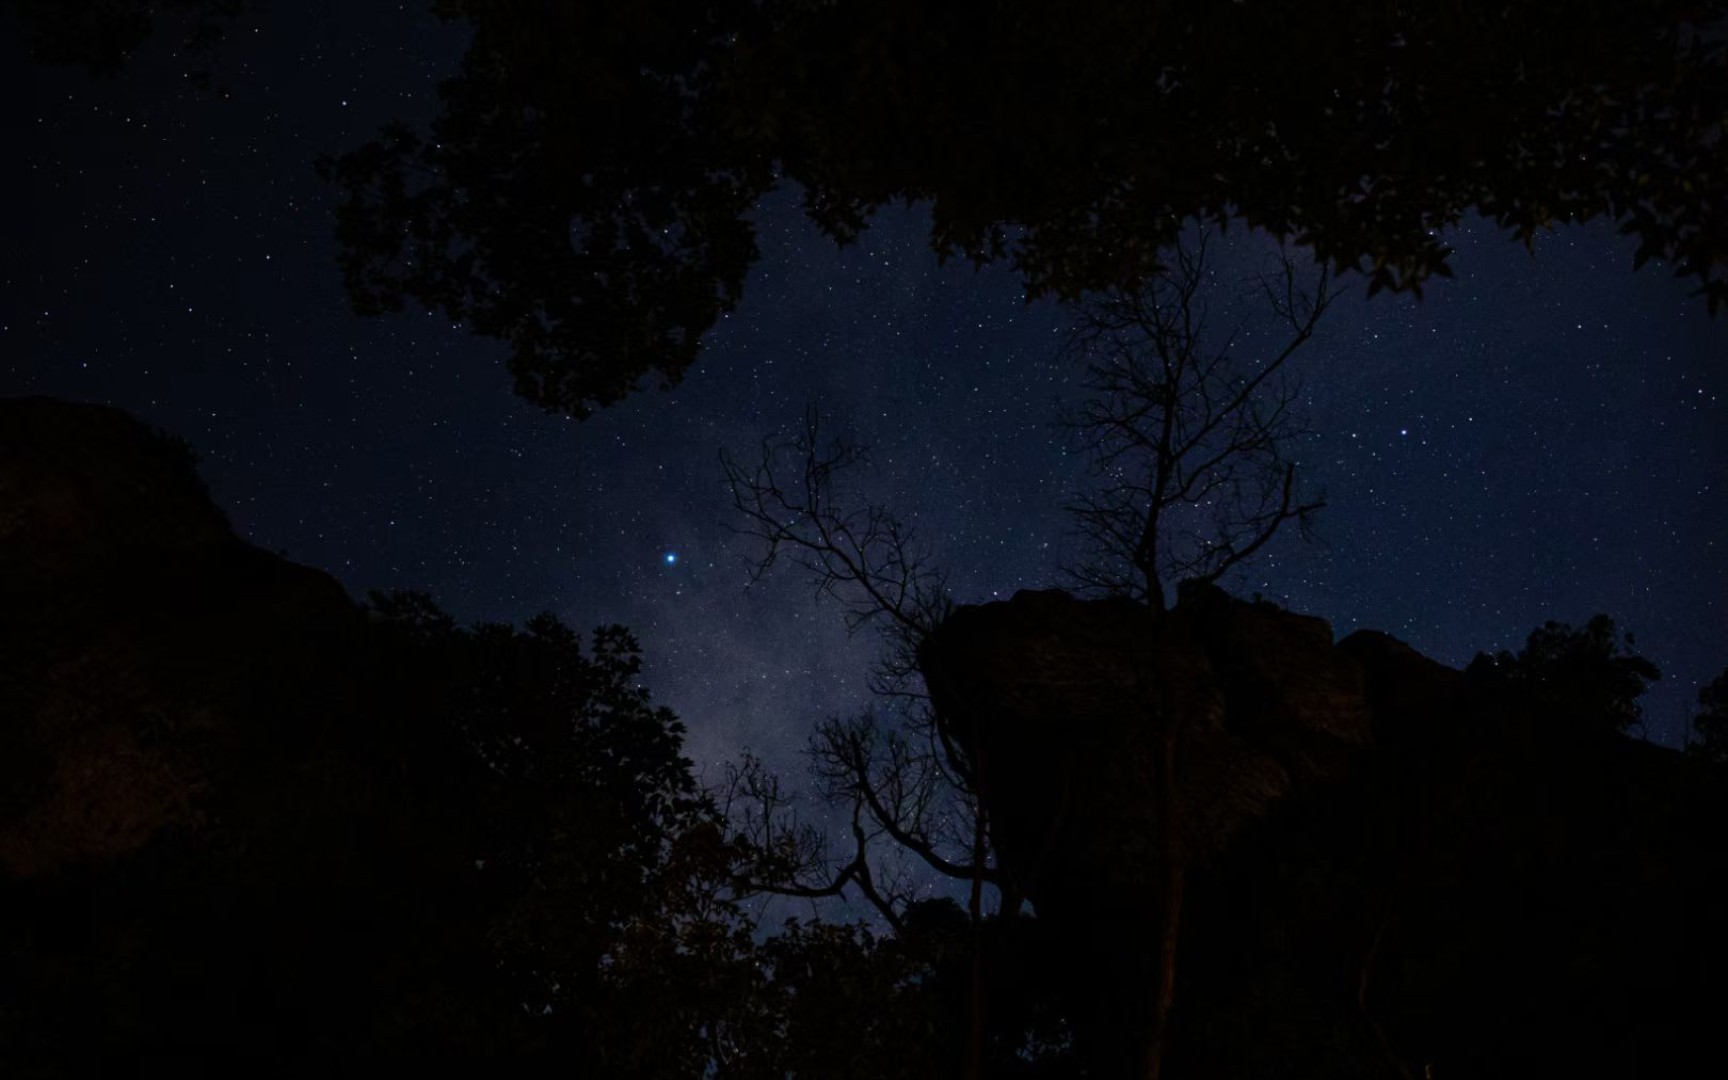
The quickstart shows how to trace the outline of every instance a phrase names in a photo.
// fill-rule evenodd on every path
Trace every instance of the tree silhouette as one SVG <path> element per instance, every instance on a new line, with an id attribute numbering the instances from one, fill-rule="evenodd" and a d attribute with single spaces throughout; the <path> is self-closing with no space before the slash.
<path id="1" fill-rule="evenodd" d="M 892 707 L 890 717 L 875 711 L 819 724 L 810 748 L 821 795 L 850 816 L 854 853 L 835 870 L 819 829 L 786 828 L 773 843 L 765 840 L 789 805 L 776 784 L 750 761 L 732 780 L 757 849 L 784 852 L 781 887 L 791 895 L 832 896 L 852 882 L 892 925 L 914 896 L 903 875 L 871 858 L 871 844 L 884 840 L 941 875 L 980 886 L 986 882 L 1003 885 L 985 857 L 985 832 L 971 763 L 929 710 L 917 669 L 917 647 L 953 608 L 943 579 L 913 531 L 883 506 L 855 503 L 843 485 L 869 460 L 866 449 L 845 439 L 825 437 L 819 412 L 812 406 L 794 436 L 764 440 L 758 460 L 748 467 L 724 451 L 720 461 L 744 530 L 763 544 L 753 571 L 759 578 L 785 554 L 810 576 L 818 592 L 841 603 L 849 631 L 874 625 L 883 633 L 884 655 L 870 676 L 873 690 Z M 973 913 L 979 916 L 981 902 L 974 896 Z"/>
<path id="2" fill-rule="evenodd" d="M 852 718 L 826 720 L 816 730 L 809 749 L 820 793 L 850 818 L 851 856 L 834 859 L 821 830 L 784 821 L 789 804 L 774 781 L 749 762 L 733 777 L 748 847 L 778 854 L 778 863 L 757 879 L 762 888 L 792 896 L 831 897 L 855 886 L 891 925 L 899 928 L 919 891 L 917 882 L 880 853 L 885 840 L 894 854 L 911 856 L 936 875 L 968 884 L 968 914 L 973 931 L 971 1000 L 965 1076 L 981 1077 L 989 1042 L 984 975 L 984 887 L 992 884 L 998 891 L 997 920 L 1015 918 L 1022 903 L 1021 892 L 991 859 L 984 781 L 977 763 L 931 709 L 919 671 L 919 646 L 953 609 L 942 574 L 934 568 L 913 531 L 883 506 L 853 503 L 840 485 L 869 460 L 864 448 L 843 439 L 824 439 L 818 410 L 811 408 L 794 437 L 764 441 L 759 459 L 749 467 L 723 451 L 721 464 L 745 531 L 763 543 L 753 572 L 763 574 L 785 553 L 811 576 L 819 593 L 842 604 L 849 630 L 876 623 L 884 632 L 884 656 L 872 675 L 872 687 L 894 710 L 886 719 L 873 710 Z"/>
<path id="3" fill-rule="evenodd" d="M 645 376 L 674 383 L 698 354 L 702 335 L 737 302 L 757 251 L 747 213 L 783 179 L 801 184 L 809 217 L 840 243 L 857 237 L 881 205 L 927 201 L 938 256 L 1013 260 L 1032 296 L 1128 286 L 1153 271 L 1184 220 L 1239 221 L 1309 247 L 1326 266 L 1365 272 L 1371 289 L 1416 290 L 1447 267 L 1442 230 L 1475 211 L 1529 244 L 1538 229 L 1606 216 L 1638 239 L 1634 265 L 1656 257 L 1697 282 L 1713 313 L 1728 296 L 1728 237 L 1713 194 L 1727 186 L 1725 0 L 1616 0 L 1582 9 L 1550 0 L 1500 11 L 1455 4 L 1402 8 L 1354 0 L 1322 20 L 1300 3 L 1142 5 L 1124 0 L 1086 0 L 1055 13 L 958 4 L 652 1 L 620 8 L 545 0 L 440 0 L 435 11 L 474 30 L 460 73 L 441 88 L 444 111 L 425 134 L 393 123 L 372 143 L 319 165 L 345 192 L 338 223 L 343 271 L 355 309 L 368 313 L 420 304 L 510 343 L 517 392 L 546 408 L 579 416 L 628 394 Z M 11 0 L 37 58 L 111 71 L 171 13 L 193 47 L 215 41 L 241 0 Z"/>
<path id="4" fill-rule="evenodd" d="M 1324 266 L 1364 272 L 1370 289 L 1414 290 L 1447 267 L 1442 231 L 1475 211 L 1529 244 L 1539 228 L 1607 216 L 1639 239 L 1634 264 L 1658 257 L 1698 282 L 1713 312 L 1728 296 L 1728 234 L 1714 194 L 1727 187 L 1728 54 L 1720 32 L 1725 0 L 1562 4 L 1394 6 L 1355 0 L 1318 17 L 1303 3 L 1141 5 L 1123 0 L 1091 0 L 1049 9 L 892 1 L 572 5 L 556 0 L 448 0 L 439 11 L 474 28 L 461 73 L 442 88 L 443 112 L 424 135 L 393 125 L 378 140 L 321 166 L 345 193 L 338 225 L 344 273 L 356 308 L 366 313 L 422 304 L 511 344 L 517 392 L 545 408 L 581 416 L 626 394 L 646 375 L 675 382 L 697 355 L 703 334 L 738 301 L 756 249 L 746 213 L 782 180 L 801 184 L 809 217 L 840 243 L 857 237 L 881 205 L 927 201 L 938 256 L 1013 261 L 1032 296 L 1130 286 L 1153 272 L 1184 221 L 1239 222 L 1309 247 Z"/>
<path id="5" fill-rule="evenodd" d="M 1335 293 L 1323 268 L 1309 291 L 1299 286 L 1295 262 L 1280 252 L 1278 272 L 1255 283 L 1283 336 L 1257 361 L 1240 356 L 1247 317 L 1223 310 L 1233 325 L 1213 326 L 1216 269 L 1209 265 L 1208 236 L 1203 228 L 1192 242 L 1173 244 L 1167 269 L 1151 273 L 1134 287 L 1101 292 L 1082 302 L 1067 348 L 1084 365 L 1088 399 L 1066 422 L 1088 454 L 1097 485 L 1068 504 L 1093 551 L 1071 572 L 1080 585 L 1135 599 L 1162 613 L 1167 607 L 1168 588 L 1182 579 L 1210 585 L 1259 551 L 1287 523 L 1305 527 L 1324 502 L 1300 494 L 1291 444 L 1306 433 L 1296 411 L 1297 389 L 1287 377 L 1286 363 L 1310 338 Z"/>
<path id="6" fill-rule="evenodd" d="M 23 1076 L 79 1076 L 128 1061 L 170 1062 L 195 1071 L 242 1061 L 257 1076 L 352 1075 L 359 1061 L 436 1059 L 514 1078 L 569 1071 L 616 1077 L 775 1080 L 790 1075 L 949 1077 L 963 1053 L 966 921 L 950 904 L 907 903 L 891 936 L 853 926 L 794 921 L 765 936 L 743 912 L 743 869 L 773 862 L 731 836 L 679 753 L 683 727 L 641 689 L 636 643 L 615 627 L 583 641 L 555 618 L 461 628 L 422 594 L 374 595 L 356 626 L 339 602 L 266 657 L 252 654 L 247 626 L 222 625 L 245 675 L 225 683 L 179 623 L 168 624 L 174 664 L 199 671 L 191 704 L 96 686 L 73 702 L 25 658 L 0 662 L 0 712 L 7 720 L 9 814 L 29 812 L 59 762 L 31 739 L 39 718 L 102 706 L 141 728 L 147 753 L 178 744 L 189 713 L 200 781 L 193 823 L 101 860 L 70 853 L 55 873 L 33 872 L 10 844 L 0 878 L 7 980 L 0 995 L 0 1055 Z M 125 626 L 104 632 L 101 647 L 113 649 Z M 219 685 L 214 705 L 196 686 Z"/>
<path id="7" fill-rule="evenodd" d="M 881 837 L 922 860 L 931 870 L 953 879 L 1001 883 L 979 852 L 982 833 L 972 764 L 928 708 L 917 666 L 917 647 L 953 608 L 943 579 L 913 531 L 886 507 L 859 502 L 845 486 L 868 461 L 866 449 L 848 440 L 824 436 L 819 412 L 812 407 L 794 436 L 764 440 L 759 459 L 748 467 L 726 452 L 721 455 L 722 468 L 745 532 L 762 542 L 753 573 L 766 574 L 784 554 L 810 575 L 818 593 L 840 602 L 850 631 L 874 625 L 884 634 L 883 657 L 871 675 L 871 687 L 893 708 L 891 719 L 872 711 L 854 718 L 830 720 L 819 726 L 811 747 L 815 774 L 824 795 L 851 814 L 857 845 L 853 862 L 862 866 L 868 843 Z M 891 922 L 909 897 L 900 893 L 900 904 L 873 902 Z M 755 802 L 766 812 L 779 792 L 757 788 Z"/>
<path id="8" fill-rule="evenodd" d="M 1728 669 L 1724 669 L 1712 682 L 1700 690 L 1697 701 L 1699 711 L 1692 721 L 1689 751 L 1706 760 L 1721 765 L 1728 765 Z"/>
<path id="9" fill-rule="evenodd" d="M 850 817 L 851 856 L 834 858 L 820 829 L 790 821 L 779 785 L 750 763 L 732 779 L 750 847 L 776 853 L 777 863 L 758 875 L 761 887 L 801 897 L 834 896 L 853 886 L 894 926 L 914 895 L 871 845 L 911 855 L 939 875 L 968 883 L 974 933 L 983 934 L 985 884 L 998 890 L 997 921 L 1017 916 L 1024 890 L 991 854 L 989 782 L 976 733 L 959 731 L 929 703 L 921 647 L 953 610 L 943 582 L 909 529 L 886 507 L 852 502 L 840 486 L 868 457 L 856 444 L 825 437 L 813 408 L 796 436 L 767 440 L 752 466 L 722 453 L 722 466 L 744 529 L 762 543 L 757 576 L 788 554 L 843 609 L 850 630 L 877 622 L 885 631 L 886 650 L 872 683 L 879 694 L 902 707 L 890 723 L 874 713 L 820 724 L 810 747 L 821 793 Z M 1091 450 L 1098 487 L 1070 505 L 1095 547 L 1094 559 L 1074 572 L 1082 582 L 1126 597 L 1157 615 L 1165 613 L 1165 582 L 1180 576 L 1204 588 L 1260 550 L 1286 522 L 1304 522 L 1321 504 L 1299 495 L 1287 443 L 1300 433 L 1284 365 L 1307 342 L 1335 293 L 1323 268 L 1305 290 L 1293 260 L 1281 256 L 1276 274 L 1253 283 L 1284 336 L 1257 364 L 1242 359 L 1236 346 L 1243 325 L 1208 326 L 1216 282 L 1203 229 L 1193 243 L 1173 246 L 1169 265 L 1130 288 L 1084 301 L 1067 351 L 1085 362 L 1091 398 L 1068 422 Z M 1177 809 L 1179 717 L 1148 698 L 1147 721 L 1164 733 L 1150 782 L 1157 788 L 1161 929 L 1142 1069 L 1156 1080 L 1168 1040 L 1186 870 Z M 975 1015 L 968 1076 L 982 1068 L 988 1020 Z M 983 950 L 975 947 L 975 1006 L 984 1008 Z"/>
<path id="10" fill-rule="evenodd" d="M 829 1076 L 859 1080 L 906 1080 L 955 1076 L 959 1045 L 943 966 L 949 954 L 964 947 L 964 920 L 949 902 L 937 901 L 912 906 L 905 921 L 890 935 L 860 925 L 791 921 L 762 945 L 757 957 L 771 972 L 774 992 L 768 999 L 773 1029 L 787 1036 L 763 1062 L 770 1067 L 739 1071 L 741 1077 L 780 1080 L 788 1076 Z"/>
<path id="11" fill-rule="evenodd" d="M 191 778 L 190 817 L 105 860 L 66 855 L 59 873 L 0 874 L 7 919 L 8 996 L 0 1003 L 0 1057 L 44 1075 L 77 1075 L 130 1056 L 189 1064 L 255 1060 L 260 1076 L 342 1071 L 356 1058 L 483 1060 L 510 1076 L 556 1063 L 617 1076 L 701 1075 L 723 1038 L 754 1038 L 749 1020 L 772 992 L 755 970 L 750 923 L 731 898 L 734 861 L 715 810 L 680 755 L 682 726 L 639 687 L 636 644 L 618 628 L 600 629 L 586 645 L 554 618 L 462 629 L 421 595 L 377 597 L 357 625 L 334 606 L 268 654 L 244 617 L 210 625 L 175 618 L 158 629 L 175 648 L 137 695 L 99 687 L 81 704 L 30 671 L 0 674 L 12 740 L 73 707 L 108 709 L 113 723 L 137 728 L 140 747 Z M 218 590 L 256 588 L 271 558 L 258 553 Z M 210 610 L 191 577 L 178 595 L 192 613 Z M 49 771 L 67 767 L 37 746 L 21 760 Z M 95 641 L 114 650 L 131 630 L 122 622 Z M 38 779 L 20 792 L 52 791 Z"/>
<path id="12" fill-rule="evenodd" d="M 665 707 L 653 707 L 637 682 L 640 660 L 636 642 L 618 627 L 600 629 L 585 652 L 575 634 L 555 619 L 542 615 L 519 629 L 492 623 L 460 630 L 422 595 L 374 597 L 372 612 L 387 671 L 413 696 L 390 703 L 394 716 L 432 718 L 476 763 L 468 788 L 452 790 L 479 827 L 473 854 L 497 904 L 486 932 L 512 997 L 534 1012 L 557 1011 L 577 1001 L 590 1010 L 605 999 L 606 956 L 621 951 L 617 928 L 632 925 L 674 935 L 681 921 L 726 915 L 723 898 L 728 869 L 693 858 L 702 835 L 713 830 L 717 820 L 679 753 L 683 727 Z M 629 970 L 627 964 L 613 963 L 611 975 Z"/>
<path id="13" fill-rule="evenodd" d="M 1532 631 L 1520 653 L 1477 654 L 1466 673 L 1503 692 L 1522 709 L 1538 718 L 1599 731 L 1623 733 L 1642 724 L 1642 710 L 1636 700 L 1661 673 L 1650 661 L 1631 651 L 1634 636 L 1617 634 L 1612 618 L 1598 613 L 1581 630 L 1552 620 Z"/>

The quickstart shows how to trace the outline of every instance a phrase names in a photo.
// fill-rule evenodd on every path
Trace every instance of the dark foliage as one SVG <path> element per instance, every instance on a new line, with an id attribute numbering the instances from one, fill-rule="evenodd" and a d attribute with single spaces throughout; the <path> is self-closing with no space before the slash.
<path id="1" fill-rule="evenodd" d="M 448 854 L 470 868 L 484 921 L 468 930 L 490 953 L 500 1012 L 550 1016 L 545 1035 L 579 1060 L 627 1060 L 631 1044 L 655 1045 L 656 1053 L 698 1067 L 706 1051 L 673 1022 L 645 1037 L 660 1013 L 618 1011 L 614 996 L 640 975 L 627 961 L 650 935 L 676 941 L 703 920 L 719 919 L 705 934 L 742 929 L 719 895 L 727 879 L 724 853 L 701 846 L 718 825 L 679 753 L 683 727 L 665 708 L 653 708 L 636 679 L 640 664 L 636 643 L 620 628 L 601 628 L 585 655 L 575 634 L 550 616 L 537 617 L 520 630 L 496 624 L 460 631 L 422 596 L 374 597 L 373 626 L 385 693 L 377 717 L 404 726 L 392 741 L 405 772 L 430 780 L 422 797 L 438 801 L 467 850 Z M 422 746 L 429 752 L 421 762 L 407 756 Z"/>
<path id="2" fill-rule="evenodd" d="M 1153 271 L 1183 221 L 1240 222 L 1309 246 L 1324 265 L 1365 273 L 1371 289 L 1414 290 L 1447 267 L 1441 232 L 1468 212 L 1482 213 L 1526 242 L 1550 224 L 1608 217 L 1638 239 L 1635 263 L 1658 257 L 1698 282 L 1713 312 L 1728 296 L 1728 240 L 1717 194 L 1728 187 L 1728 55 L 1720 36 L 1724 1 L 1389 5 L 1360 0 L 1335 5 L 1097 0 L 1061 5 L 751 2 L 584 5 L 551 0 L 442 0 L 439 10 L 474 27 L 473 44 L 429 134 L 391 127 L 377 141 L 322 166 L 346 193 L 338 226 L 350 295 L 362 312 L 421 304 L 510 342 L 518 391 L 541 406 L 578 415 L 618 399 L 646 375 L 674 382 L 696 357 L 702 334 L 737 302 L 756 248 L 744 214 L 782 178 L 802 184 L 808 215 L 840 243 L 856 237 L 881 205 L 926 201 L 933 212 L 931 243 L 941 257 L 1013 261 L 1032 296 L 1132 285 Z"/>
<path id="3" fill-rule="evenodd" d="M 767 1068 L 739 1070 L 738 1075 L 774 1080 L 787 1076 L 831 1076 L 841 1080 L 892 1080 L 952 1076 L 956 1071 L 943 1060 L 952 1056 L 957 1017 L 944 1015 L 941 990 L 933 981 L 931 958 L 954 946 L 953 940 L 941 940 L 941 934 L 882 936 L 858 925 L 789 921 L 779 934 L 765 941 L 760 954 L 781 993 L 775 996 L 769 1015 L 772 1030 L 786 1041 L 762 1062 Z"/>
<path id="4" fill-rule="evenodd" d="M 273 658 L 240 655 L 249 670 L 201 720 L 197 701 L 157 689 L 142 702 L 178 749 L 171 759 L 207 777 L 189 793 L 193 815 L 107 860 L 80 859 L 8 884 L 14 929 L 6 949 L 21 995 L 6 1008 L 0 1034 L 12 1060 L 37 1063 L 41 1075 L 76 1075 L 97 1062 L 133 1055 L 188 1065 L 251 1061 L 242 1071 L 286 1075 L 342 1068 L 351 1055 L 443 1056 L 516 1062 L 584 1062 L 611 1075 L 694 1075 L 710 1053 L 702 1028 L 724 1004 L 727 969 L 748 947 L 747 926 L 718 895 L 728 878 L 725 852 L 702 844 L 720 829 L 679 754 L 681 727 L 638 686 L 636 645 L 619 629 L 597 631 L 589 651 L 557 620 L 460 630 L 421 596 L 380 597 L 342 656 L 291 646 Z M 683 1010 L 638 1008 L 645 987 L 682 968 L 685 996 L 706 995 Z M 208 650 L 204 626 L 157 625 L 182 648 Z M 310 684 L 265 684 L 309 661 Z M 180 662 L 196 670 L 217 657 L 197 650 Z M 232 623 L 217 632 L 251 637 Z M 57 776 L 25 783 L 52 789 Z M 62 705 L 49 695 L 36 714 Z"/>
<path id="5" fill-rule="evenodd" d="M 1724 669 L 1711 683 L 1700 690 L 1698 697 L 1699 712 L 1692 721 L 1692 741 L 1689 748 L 1696 755 L 1720 765 L 1728 765 L 1728 669 Z"/>
<path id="6" fill-rule="evenodd" d="M 1534 716 L 1602 731 L 1625 732 L 1641 725 L 1642 711 L 1637 702 L 1649 683 L 1660 678 L 1660 672 L 1653 663 L 1631 651 L 1634 641 L 1631 634 L 1617 635 L 1612 618 L 1598 613 L 1581 630 L 1552 620 L 1532 632 L 1520 653 L 1478 654 L 1468 669 L 1468 674 L 1508 693 L 1519 708 Z"/>
<path id="7" fill-rule="evenodd" d="M 723 0 L 604 5 L 544 0 L 435 0 L 438 13 L 473 27 L 472 44 L 429 132 L 392 124 L 373 143 L 319 165 L 345 192 L 337 223 L 350 298 L 362 313 L 422 305 L 510 343 L 517 392 L 548 409 L 579 415 L 622 398 L 646 378 L 677 382 L 718 316 L 736 305 L 757 250 L 746 214 L 783 178 L 802 184 L 808 215 L 837 242 L 851 241 L 884 204 L 928 202 L 938 256 L 1013 261 L 1032 296 L 1132 287 L 1154 270 L 1184 221 L 1239 222 L 1310 247 L 1325 266 L 1364 273 L 1370 289 L 1414 290 L 1447 268 L 1442 230 L 1475 211 L 1529 243 L 1538 229 L 1606 216 L 1638 239 L 1634 264 L 1658 257 L 1698 283 L 1713 313 L 1728 296 L 1728 242 L 1716 194 L 1728 186 L 1726 0 L 1513 5 L 1343 3 L 1318 16 L 1305 4 L 1092 1 L 1064 6 Z M 216 40 L 242 0 L 11 0 L 38 58 L 110 72 L 169 15 L 194 55 Z"/>
<path id="8" fill-rule="evenodd" d="M 193 1069 L 234 1066 L 254 1076 L 348 1075 L 366 1060 L 483 1064 L 490 1076 L 591 1075 L 618 1077 L 950 1076 L 967 1000 L 948 959 L 964 952 L 967 925 L 941 905 L 914 905 L 898 936 L 880 937 L 861 927 L 796 921 L 760 940 L 734 898 L 735 867 L 746 862 L 679 756 L 681 725 L 637 685 L 638 651 L 622 630 L 598 630 L 587 648 L 556 619 L 462 629 L 420 594 L 375 596 L 363 622 L 339 636 L 344 656 L 283 650 L 229 689 L 223 748 L 190 747 L 210 786 L 191 795 L 197 814 L 107 858 L 89 859 L 69 841 L 55 870 L 21 862 L 15 842 L 5 846 L 14 871 L 0 878 L 9 930 L 3 940 L 7 995 L 0 1003 L 0 1051 L 27 1076 L 75 1076 L 139 1059 Z M 65 752 L 12 759 L 7 790 L 48 797 Z M 166 740 L 186 750 L 187 703 L 157 692 L 148 698 Z M 315 660 L 321 682 L 264 689 L 267 671 Z M 36 714 L 65 705 L 51 690 L 34 701 Z M 50 775 L 32 781 L 17 766 L 32 759 Z M 156 626 L 187 647 L 186 626 Z M 6 806 L 8 821 L 34 807 Z"/>
<path id="9" fill-rule="evenodd" d="M 736 867 L 762 862 L 737 848 L 679 756 L 681 725 L 638 686 L 636 644 L 619 629 L 597 630 L 588 649 L 555 618 L 461 629 L 421 594 L 375 596 L 339 670 L 358 684 L 318 684 L 265 706 L 248 683 L 236 687 L 242 722 L 262 724 L 207 767 L 216 783 L 195 797 L 199 816 L 117 856 L 0 877 L 10 931 L 3 940 L 8 997 L 0 1001 L 0 1050 L 28 1076 L 73 1076 L 139 1059 L 198 1070 L 228 1064 L 257 1076 L 348 1075 L 364 1060 L 464 1062 L 504 1076 L 719 1077 L 765 1080 L 793 1075 L 930 1078 L 951 1076 L 963 1050 L 970 928 L 950 902 L 914 902 L 892 936 L 854 925 L 791 921 L 770 937 L 755 937 L 735 898 Z M 184 702 L 153 700 L 169 729 L 183 722 Z M 998 1041 L 1023 1044 L 1018 1028 Z"/>
<path id="10" fill-rule="evenodd" d="M 676 382 L 719 314 L 734 307 L 757 249 L 744 215 L 773 181 L 769 161 L 731 139 L 716 108 L 718 60 L 751 4 L 736 2 L 712 5 L 441 3 L 445 15 L 471 20 L 475 34 L 460 75 L 442 87 L 444 111 L 428 136 L 393 126 L 380 140 L 321 167 L 347 192 L 338 219 L 343 266 L 355 308 L 364 313 L 399 309 L 409 302 L 442 310 L 480 333 L 508 340 L 518 394 L 549 409 L 580 415 L 621 398 L 647 373 Z"/>

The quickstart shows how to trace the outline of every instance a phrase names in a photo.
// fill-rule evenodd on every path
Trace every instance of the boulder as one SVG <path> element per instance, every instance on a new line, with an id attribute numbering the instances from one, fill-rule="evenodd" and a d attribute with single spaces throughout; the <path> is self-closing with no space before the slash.
<path id="1" fill-rule="evenodd" d="M 981 764 L 998 850 L 1039 909 L 1062 904 L 1070 887 L 1095 896 L 1094 871 L 1106 875 L 1108 895 L 1137 908 L 1155 885 L 1151 839 L 1158 834 L 1153 773 L 1164 739 L 1174 739 L 1180 842 L 1191 860 L 1221 851 L 1235 831 L 1296 791 L 1345 776 L 1352 759 L 1373 740 L 1372 718 L 1363 663 L 1334 645 L 1325 621 L 1231 598 L 1217 589 L 1188 589 L 1177 607 L 1163 618 L 1125 599 L 1080 600 L 1062 591 L 1022 591 L 1007 601 L 959 609 L 923 643 L 919 663 L 945 728 Z"/>

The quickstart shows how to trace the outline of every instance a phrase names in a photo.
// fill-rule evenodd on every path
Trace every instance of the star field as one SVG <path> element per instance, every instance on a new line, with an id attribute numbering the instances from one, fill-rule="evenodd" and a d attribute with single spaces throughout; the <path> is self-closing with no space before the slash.
<path id="1" fill-rule="evenodd" d="M 637 631 L 649 656 L 644 682 L 690 724 L 690 755 L 710 771 L 748 745 L 792 773 L 812 721 L 867 705 L 866 668 L 876 650 L 790 566 L 749 586 L 754 544 L 736 532 L 717 454 L 751 454 L 764 436 L 797 423 L 809 402 L 873 452 L 859 495 L 886 503 L 916 528 L 963 602 L 1056 584 L 1076 542 L 1060 506 L 1086 474 L 1052 419 L 1076 391 L 1074 366 L 1057 357 L 1062 311 L 1025 302 L 1010 271 L 935 265 L 921 210 L 885 211 L 859 244 L 840 252 L 801 217 L 795 192 L 777 192 L 755 215 L 764 257 L 693 371 L 676 389 L 649 389 L 583 423 L 547 416 L 511 395 L 501 348 L 423 312 L 365 321 L 350 314 L 336 271 L 329 192 L 311 172 L 314 157 L 360 143 L 390 118 L 424 119 L 463 42 L 412 5 L 355 16 L 343 5 L 316 2 L 292 13 L 247 15 L 222 53 L 217 90 L 187 88 L 161 42 L 109 81 L 28 66 L 2 34 L 10 102 L 0 135 L 10 161 L 0 304 L 0 394 L 45 394 L 117 404 L 191 441 L 213 493 L 243 537 L 337 576 L 357 597 L 369 589 L 424 588 L 461 619 L 519 619 L 549 609 L 581 629 L 617 620 Z M 1676 745 L 1696 691 L 1728 662 L 1728 327 L 1657 265 L 1630 271 L 1630 246 L 1604 227 L 1566 229 L 1539 239 L 1533 256 L 1479 223 L 1453 235 L 1455 279 L 1434 283 L 1423 300 L 1348 292 L 1295 363 L 1315 436 L 1300 457 L 1327 500 L 1314 545 L 1282 537 L 1226 584 L 1332 620 L 1336 634 L 1379 627 L 1448 664 L 1519 643 L 1541 621 L 1610 613 L 1667 676 L 1645 700 L 1651 738 Z M 1255 241 L 1232 235 L 1228 258 L 1251 261 Z"/>

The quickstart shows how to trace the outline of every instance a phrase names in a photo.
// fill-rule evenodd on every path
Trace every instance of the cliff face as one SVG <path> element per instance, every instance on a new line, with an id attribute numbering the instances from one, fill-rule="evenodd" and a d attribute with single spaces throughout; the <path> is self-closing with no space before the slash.
<path id="1" fill-rule="evenodd" d="M 1707 1048 L 1728 944 L 1717 904 L 1727 871 L 1724 790 L 1679 754 L 1614 736 L 1533 722 L 1496 694 L 1383 634 L 1361 631 L 1336 644 L 1324 621 L 1193 589 L 1162 619 L 1121 600 L 1081 601 L 1059 592 L 1021 593 L 1006 602 L 961 609 L 927 641 L 920 658 L 941 723 L 979 763 L 998 857 L 1066 945 L 1067 993 L 1107 1019 L 1089 1033 L 1103 1059 L 1131 1052 L 1111 1041 L 1150 1015 L 1161 898 L 1160 754 L 1172 751 L 1174 819 L 1185 880 L 1170 1074 L 1418 1076 L 1432 1059 L 1436 1075 L 1674 1075 L 1686 1054 Z"/>
<path id="2" fill-rule="evenodd" d="M 1156 831 L 1154 768 L 1162 740 L 1172 732 L 1176 741 L 1180 843 L 1190 860 L 1220 851 L 1236 831 L 1296 791 L 1346 774 L 1350 760 L 1370 742 L 1371 718 L 1363 665 L 1333 644 L 1326 622 L 1233 601 L 1219 593 L 1193 594 L 1164 619 L 1121 599 L 1083 602 L 1059 591 L 1020 592 L 1011 601 L 961 609 L 927 642 L 920 659 L 935 705 L 957 740 L 982 759 L 995 826 L 994 839 L 1039 910 L 1099 902 L 1096 873 L 1107 875 L 1106 896 L 1138 908 L 1152 884 L 1147 844 Z"/>
<path id="3" fill-rule="evenodd" d="M 185 450 L 120 411 L 101 406 L 25 399 L 0 401 L 0 704 L 0 792 L 0 869 L 25 879 L 132 852 L 168 830 L 199 831 L 213 810 L 205 795 L 237 787 L 229 774 L 305 718 L 328 712 L 324 698 L 341 677 L 345 643 L 358 629 L 359 613 L 335 580 L 240 542 L 203 490 Z"/>
<path id="4" fill-rule="evenodd" d="M 105 570 L 121 571 L 140 559 L 213 550 L 233 541 L 226 520 L 208 497 L 193 470 L 189 452 L 171 437 L 153 432 L 123 411 L 100 405 L 71 403 L 44 398 L 0 399 L 0 586 L 11 596 L 23 591 L 83 588 L 80 583 Z"/>
<path id="5" fill-rule="evenodd" d="M 157 1064 L 204 1068 L 214 1061 L 245 1075 L 285 1075 L 332 1046 L 361 1045 L 410 994 L 436 994 L 432 969 L 419 987 L 384 984 L 425 941 L 420 903 L 398 894 L 437 888 L 439 860 L 421 854 L 453 830 L 382 811 L 415 806 L 370 709 L 359 645 L 366 619 L 334 579 L 239 541 L 203 490 L 185 450 L 114 408 L 30 399 L 0 401 L 0 1055 L 23 1076 L 95 1075 L 140 1054 Z"/>

